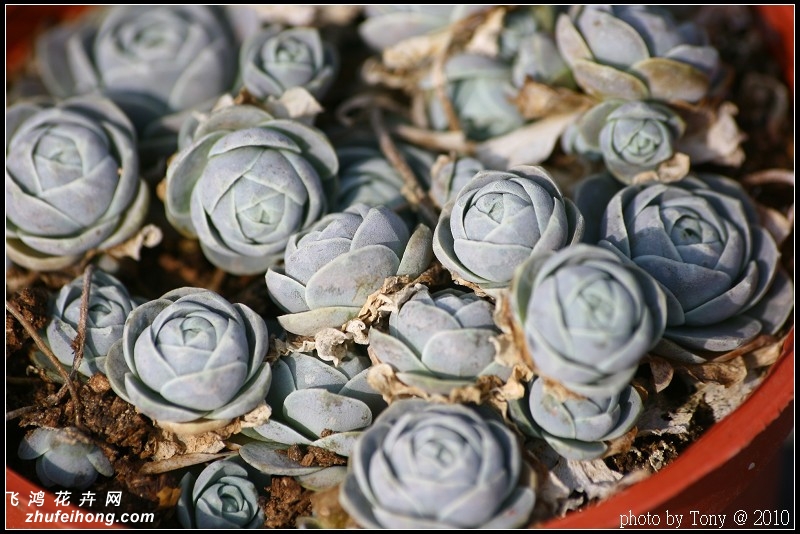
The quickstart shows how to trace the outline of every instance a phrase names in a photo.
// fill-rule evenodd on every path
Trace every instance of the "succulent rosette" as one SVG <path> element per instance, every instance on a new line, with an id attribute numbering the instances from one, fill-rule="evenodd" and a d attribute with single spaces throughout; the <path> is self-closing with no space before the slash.
<path id="1" fill-rule="evenodd" d="M 560 399 L 558 394 L 551 391 L 543 379 L 535 378 L 526 388 L 525 397 L 509 402 L 509 414 L 512 420 L 526 435 L 544 440 L 560 455 L 571 460 L 589 460 L 602 457 L 609 449 L 608 442 L 620 437 L 632 429 L 643 409 L 642 399 L 632 386 L 627 386 L 618 393 L 608 396 L 603 395 L 577 398 Z"/>
<path id="2" fill-rule="evenodd" d="M 432 258 L 430 229 L 421 223 L 411 235 L 403 220 L 386 207 L 372 207 L 357 203 L 342 212 L 329 214 L 306 230 L 292 236 L 286 248 L 283 267 L 271 268 L 266 275 L 266 283 L 272 300 L 289 313 L 278 317 L 281 326 L 289 332 L 300 335 L 313 335 L 325 327 L 337 328 L 357 315 L 369 295 L 380 289 L 386 277 L 399 275 L 418 276 L 427 268 Z"/>
<path id="3" fill-rule="evenodd" d="M 112 6 L 98 18 L 77 27 L 63 25 L 44 33 L 37 43 L 37 57 L 43 81 L 50 92 L 57 97 L 99 92 L 116 102 L 136 125 L 142 145 L 140 149 L 154 148 L 162 155 L 168 155 L 174 150 L 180 121 L 175 115 L 210 102 L 231 89 L 235 80 L 238 45 L 233 27 L 223 8 L 217 6 L 187 5 L 135 6 Z"/>
<path id="4" fill-rule="evenodd" d="M 461 53 L 448 59 L 444 67 L 445 91 L 452 104 L 453 109 L 463 132 L 471 140 L 481 141 L 508 133 L 523 125 L 525 121 L 512 100 L 516 93 L 511 82 L 511 69 L 506 63 L 486 56 L 468 53 Z M 450 126 L 447 113 L 435 86 L 434 76 L 430 74 L 420 82 L 421 95 L 424 100 L 429 126 L 435 130 L 447 130 Z"/>
<path id="5" fill-rule="evenodd" d="M 265 521 L 265 515 L 258 502 L 258 488 L 249 478 L 247 469 L 232 460 L 225 459 L 211 463 L 196 477 L 191 473 L 187 473 L 181 480 L 180 486 L 181 492 L 176 508 L 176 512 L 179 523 L 185 528 L 206 529 L 262 528 Z"/>
<path id="6" fill-rule="evenodd" d="M 587 396 L 610 396 L 624 389 L 633 377 L 642 358 L 661 339 L 666 323 L 666 299 L 658 283 L 643 270 L 622 260 L 609 251 L 597 246 L 577 244 L 556 252 L 537 254 L 521 265 L 515 275 L 511 290 L 513 317 L 524 338 L 526 347 L 536 367 L 541 374 L 555 380 L 576 393 Z"/>
<path id="7" fill-rule="evenodd" d="M 20 443 L 18 450 L 19 457 L 24 460 L 36 460 L 36 472 L 39 479 L 46 487 L 59 486 L 66 488 L 82 490 L 91 486 L 100 474 L 111 477 L 115 470 L 100 448 L 76 428 L 71 427 L 59 428 L 49 428 L 39 427 L 27 434 Z"/>
<path id="8" fill-rule="evenodd" d="M 229 106 L 216 111 L 199 121 L 187 121 L 181 134 L 181 150 L 170 163 L 167 170 L 165 203 L 167 217 L 173 226 L 185 235 L 198 238 L 204 254 L 215 266 L 234 274 L 260 274 L 279 260 L 291 235 L 311 225 L 326 212 L 336 189 L 337 157 L 328 139 L 321 131 L 291 119 L 276 119 L 254 106 Z"/>
<path id="9" fill-rule="evenodd" d="M 769 232 L 760 225 L 755 206 L 742 187 L 732 179 L 717 175 L 692 175 L 672 184 L 630 185 L 618 192 L 611 200 L 602 219 L 599 244 L 641 267 L 657 280 L 666 296 L 668 314 L 665 337 L 691 349 L 726 351 L 734 349 L 762 332 L 774 333 L 785 322 L 793 307 L 791 280 L 780 267 L 780 254 Z"/>
<path id="10" fill-rule="evenodd" d="M 577 85 L 588 94 L 601 98 L 619 98 L 629 100 L 649 99 L 667 101 L 681 100 L 696 103 L 708 94 L 720 67 L 719 53 L 709 43 L 704 31 L 692 23 L 678 24 L 669 12 L 656 6 L 589 5 L 572 7 L 569 14 L 561 14 L 557 20 L 555 36 L 558 47 L 564 59 L 570 66 Z"/>
<path id="11" fill-rule="evenodd" d="M 444 29 L 455 22 L 490 7 L 486 5 L 460 5 L 456 6 L 436 5 L 367 5 L 365 9 L 366 18 L 359 27 L 358 31 L 363 40 L 371 47 L 376 50 L 382 50 L 390 47 L 406 39 L 432 33 Z"/>
<path id="12" fill-rule="evenodd" d="M 583 231 L 583 218 L 572 201 L 564 197 L 548 172 L 540 166 L 516 166 L 507 171 L 488 170 L 477 173 L 443 209 L 434 232 L 433 249 L 437 258 L 451 273 L 490 292 L 510 286 L 515 268 L 534 253 L 559 249 L 580 241 Z"/>
<path id="13" fill-rule="evenodd" d="M 514 434 L 500 422 L 464 405 L 439 404 L 413 399 L 407 399 L 394 402 L 357 441 L 339 497 L 341 504 L 349 515 L 365 528 L 515 528 L 526 524 L 534 505 L 535 493 L 524 481 L 521 449 Z"/>
<path id="14" fill-rule="evenodd" d="M 332 487 L 342 481 L 346 468 L 342 465 L 325 467 L 304 465 L 289 458 L 283 450 L 293 445 L 312 446 L 346 457 L 351 455 L 355 441 L 386 405 L 381 396 L 368 384 L 366 376 L 371 363 L 368 357 L 351 354 L 336 366 L 310 354 L 292 353 L 277 360 L 273 365 L 273 384 L 266 399 L 273 411 L 269 421 L 259 426 L 242 430 L 244 434 L 259 441 L 245 444 L 240 449 L 241 458 L 260 471 L 272 475 L 294 475 L 303 485 L 317 489 Z"/>
<path id="15" fill-rule="evenodd" d="M 188 287 L 170 291 L 158 299 L 142 304 L 130 313 L 124 327 L 123 338 L 112 346 L 106 359 L 105 372 L 115 393 L 155 421 L 171 423 L 200 423 L 209 420 L 222 423 L 247 413 L 262 403 L 270 386 L 272 374 L 269 364 L 264 361 L 268 346 L 268 332 L 264 320 L 247 306 L 231 303 L 212 291 Z"/>
<path id="16" fill-rule="evenodd" d="M 124 325 L 129 314 L 140 303 L 129 294 L 127 289 L 118 279 L 102 271 L 94 271 L 90 282 L 88 308 L 84 345 L 83 361 L 77 371 L 88 377 L 104 370 L 104 361 L 108 352 L 113 344 L 122 338 Z M 49 312 L 50 320 L 45 330 L 47 344 L 62 364 L 71 367 L 74 359 L 74 351 L 72 344 L 77 337 L 80 314 L 84 277 L 80 276 L 61 288 L 54 298 L 49 299 Z M 50 361 L 43 361 L 46 365 Z"/>
<path id="17" fill-rule="evenodd" d="M 121 243 L 138 231 L 145 219 L 149 198 L 148 189 L 139 176 L 139 162 L 136 151 L 136 136 L 128 119 L 111 101 L 100 98 L 75 97 L 50 108 L 32 103 L 19 103 L 6 110 L 6 252 L 11 260 L 24 267 L 37 270 L 57 270 L 78 262 L 91 249 L 105 250 Z"/>
<path id="18" fill-rule="evenodd" d="M 478 159 L 467 157 L 457 157 L 431 169 L 431 182 L 430 195 L 433 200 L 438 206 L 442 207 L 446 205 L 448 201 L 455 198 L 461 189 L 479 172 L 485 170 L 483 165 Z"/>
<path id="19" fill-rule="evenodd" d="M 390 364 L 397 372 L 398 378 L 406 384 L 416 386 L 429 393 L 447 395 L 455 388 L 472 385 L 478 376 L 495 375 L 507 380 L 511 369 L 495 362 L 495 348 L 491 339 L 501 333 L 493 321 L 494 305 L 472 293 L 449 289 L 431 293 L 423 286 L 389 318 L 389 332 L 385 333 L 373 327 L 370 331 L 370 351 L 380 362 Z"/>
<path id="20" fill-rule="evenodd" d="M 260 100 L 265 100 L 270 97 L 278 98 L 288 89 L 299 87 L 305 88 L 319 100 L 324 96 L 338 73 L 339 65 L 337 52 L 330 44 L 323 41 L 318 29 L 310 27 L 300 27 L 284 28 L 278 25 L 272 25 L 251 36 L 243 43 L 240 54 L 240 75 L 244 86 L 251 95 Z"/>
<path id="21" fill-rule="evenodd" d="M 566 152 L 603 160 L 607 170 L 622 182 L 631 183 L 640 173 L 657 170 L 660 165 L 675 156 L 677 143 L 686 128 L 683 120 L 667 106 L 651 102 L 610 100 L 598 104 L 579 118 L 577 122 L 569 126 L 562 138 L 562 145 Z"/>
<path id="22" fill-rule="evenodd" d="M 360 203 L 372 206 L 385 206 L 397 212 L 407 208 L 408 202 L 401 191 L 405 185 L 402 177 L 393 165 L 388 161 L 375 143 L 356 135 L 355 139 L 350 140 L 336 147 L 336 153 L 340 163 L 339 180 L 339 191 L 337 199 L 337 211 L 341 211 L 352 205 Z M 423 183 L 428 183 L 430 170 L 434 160 L 433 155 L 426 151 L 410 145 L 398 143 L 397 147 L 401 152 L 417 178 Z"/>

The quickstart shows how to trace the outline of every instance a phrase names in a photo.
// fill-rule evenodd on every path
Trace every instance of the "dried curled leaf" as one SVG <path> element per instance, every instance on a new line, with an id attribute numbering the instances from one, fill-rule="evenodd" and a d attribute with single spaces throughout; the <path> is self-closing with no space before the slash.
<path id="1" fill-rule="evenodd" d="M 735 117 L 738 113 L 738 109 L 732 102 L 723 102 L 716 110 L 706 107 L 685 105 L 674 108 L 686 123 L 686 134 L 677 141 L 676 148 L 689 156 L 693 164 L 712 163 L 735 167 L 740 166 L 745 159 L 745 155 L 741 145 L 746 137 L 738 127 Z"/>
<path id="2" fill-rule="evenodd" d="M 243 428 L 250 428 L 265 424 L 269 419 L 273 410 L 263 401 L 259 406 L 246 414 L 226 424 L 226 421 L 207 421 L 200 423 L 175 423 L 159 422 L 160 434 L 154 446 L 153 460 L 158 461 L 166 460 L 178 455 L 195 454 L 199 453 L 214 454 L 224 449 L 226 445 L 225 441 L 233 435 L 240 433 Z"/>
<path id="3" fill-rule="evenodd" d="M 151 462 L 146 464 L 140 469 L 140 474 L 147 475 L 159 474 L 216 460 L 233 455 L 235 453 L 229 452 L 227 453 L 219 453 L 215 454 L 205 453 L 198 453 L 175 456 L 164 460 Z"/>
<path id="4" fill-rule="evenodd" d="M 138 232 L 124 242 L 120 244 L 105 250 L 103 252 L 115 258 L 121 259 L 127 257 L 131 258 L 137 261 L 141 259 L 141 247 L 152 248 L 161 243 L 163 236 L 163 232 L 158 226 L 151 224 L 147 224 L 141 228 Z"/>
<path id="5" fill-rule="evenodd" d="M 550 116 L 526 125 L 501 136 L 495 137 L 483 142 L 476 147 L 476 156 L 487 168 L 506 169 L 517 165 L 541 163 L 550 156 L 558 140 L 565 129 L 577 119 L 581 112 L 573 112 Z"/>
<path id="6" fill-rule="evenodd" d="M 643 172 L 635 176 L 632 181 L 633 184 L 656 182 L 668 183 L 677 181 L 682 179 L 689 173 L 690 165 L 690 158 L 686 154 L 680 153 L 675 153 L 672 157 L 660 164 L 656 170 Z"/>
<path id="7" fill-rule="evenodd" d="M 543 118 L 549 116 L 590 109 L 595 101 L 586 95 L 564 87 L 553 86 L 530 79 L 527 80 L 513 101 L 525 119 L 532 120 Z"/>

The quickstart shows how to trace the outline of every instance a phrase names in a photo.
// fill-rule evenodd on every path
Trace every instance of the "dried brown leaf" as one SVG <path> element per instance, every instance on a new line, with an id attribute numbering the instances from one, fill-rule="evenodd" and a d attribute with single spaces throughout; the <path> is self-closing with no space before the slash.
<path id="1" fill-rule="evenodd" d="M 580 110 L 557 115 L 551 115 L 521 127 L 506 134 L 490 139 L 479 144 L 476 148 L 476 158 L 480 160 L 486 168 L 506 169 L 520 164 L 538 164 L 546 160 L 551 154 L 559 138 L 566 128 L 575 121 L 580 114 Z"/>
<path id="2" fill-rule="evenodd" d="M 743 357 L 738 357 L 724 362 L 709 362 L 697 365 L 683 365 L 677 366 L 677 369 L 686 373 L 699 382 L 713 382 L 728 387 L 738 384 L 744 381 L 747 376 L 747 369 Z"/>
<path id="3" fill-rule="evenodd" d="M 645 359 L 650 368 L 656 393 L 660 393 L 669 386 L 674 376 L 674 367 L 670 362 L 662 358 L 653 356 L 649 356 Z"/>
<path id="4" fill-rule="evenodd" d="M 547 116 L 588 110 L 596 101 L 589 96 L 564 87 L 555 87 L 528 78 L 513 101 L 524 118 L 528 120 L 540 119 Z"/>
<path id="5" fill-rule="evenodd" d="M 142 466 L 139 473 L 146 475 L 159 474 L 216 460 L 232 455 L 233 453 L 218 453 L 214 454 L 206 453 L 196 453 L 192 454 L 177 455 L 164 460 L 150 462 Z"/>
<path id="6" fill-rule="evenodd" d="M 659 165 L 657 169 L 649 171 L 642 172 L 635 176 L 632 181 L 633 184 L 639 184 L 653 182 L 671 183 L 682 179 L 689 173 L 690 165 L 690 158 L 685 154 L 677 152 L 670 158 Z"/>
<path id="7" fill-rule="evenodd" d="M 119 259 L 127 257 L 139 261 L 141 257 L 141 247 L 152 248 L 158 245 L 163 240 L 163 233 L 161 229 L 154 224 L 148 224 L 144 226 L 135 234 L 127 240 L 120 244 L 102 251 L 112 257 Z"/>
<path id="8" fill-rule="evenodd" d="M 739 167 L 746 157 L 741 145 L 746 136 L 738 127 L 735 117 L 738 113 L 738 109 L 732 102 L 724 102 L 715 110 L 710 108 L 685 104 L 674 107 L 686 123 L 686 134 L 677 141 L 677 149 L 688 155 L 694 165 L 701 163 L 714 163 L 727 166 Z"/>

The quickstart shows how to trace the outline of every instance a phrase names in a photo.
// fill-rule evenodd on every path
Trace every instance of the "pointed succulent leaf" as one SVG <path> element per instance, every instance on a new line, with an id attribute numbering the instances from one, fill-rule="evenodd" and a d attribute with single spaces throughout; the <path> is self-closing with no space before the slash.
<path id="1" fill-rule="evenodd" d="M 356 315 L 371 294 L 380 289 L 386 277 L 404 274 L 418 276 L 430 262 L 430 230 L 421 225 L 410 237 L 402 219 L 386 207 L 371 207 L 357 203 L 342 212 L 328 215 L 303 232 L 292 236 L 286 248 L 284 272 L 271 271 L 266 275 L 267 286 L 272 298 L 285 309 L 294 312 L 278 318 L 283 327 L 294 334 L 313 335 L 325 327 L 337 328 Z M 329 241 L 337 254 L 326 251 L 323 256 L 326 261 L 321 261 L 319 251 L 325 248 Z M 299 304 L 301 298 L 309 308 L 307 312 Z"/>

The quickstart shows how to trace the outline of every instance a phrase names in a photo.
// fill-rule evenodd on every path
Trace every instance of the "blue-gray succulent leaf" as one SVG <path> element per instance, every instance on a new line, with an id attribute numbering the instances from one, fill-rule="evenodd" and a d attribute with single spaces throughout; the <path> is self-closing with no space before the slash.
<path id="1" fill-rule="evenodd" d="M 231 89 L 236 72 L 235 65 L 238 43 L 226 12 L 215 6 L 116 6 L 105 10 L 93 20 L 76 28 L 58 29 L 44 34 L 38 41 L 44 82 L 51 91 L 62 96 L 99 93 L 115 101 L 133 121 L 143 142 L 139 149 L 143 158 L 167 156 L 176 143 L 176 132 L 152 127 L 167 116 L 202 106 Z"/>
<path id="2" fill-rule="evenodd" d="M 282 423 L 274 418 L 261 425 L 254 427 L 245 434 L 260 441 L 266 441 L 284 446 L 297 444 L 302 445 L 308 445 L 312 443 L 312 440 L 295 430 L 288 424 Z"/>
<path id="3" fill-rule="evenodd" d="M 339 500 L 351 516 L 364 526 L 478 527 L 497 521 L 509 527 L 524 524 L 533 506 L 533 491 L 518 491 L 521 465 L 516 438 L 499 422 L 486 420 L 466 407 L 451 405 L 443 406 L 413 401 L 399 401 L 390 406 L 357 443 L 349 465 L 349 470 Z M 446 454 L 437 463 L 424 460 L 429 446 Z M 516 510 L 508 522 L 499 519 L 508 508 Z M 474 499 L 484 504 L 470 507 Z M 427 481 L 420 486 L 419 480 Z"/>
<path id="4" fill-rule="evenodd" d="M 176 509 L 179 522 L 186 528 L 258 528 L 262 526 L 265 518 L 262 510 L 258 504 L 258 490 L 253 482 L 249 481 L 247 469 L 235 462 L 228 460 L 221 460 L 208 465 L 196 479 L 188 472 L 181 481 L 181 495 Z"/>
<path id="5" fill-rule="evenodd" d="M 170 164 L 167 173 L 166 207 L 168 219 L 186 235 L 197 236 L 204 254 L 219 267 L 237 274 L 252 274 L 265 271 L 279 260 L 291 235 L 309 226 L 325 213 L 335 190 L 338 165 L 335 152 L 324 134 L 314 128 L 289 119 L 275 119 L 251 106 L 232 106 L 213 112 L 197 124 L 193 133 L 183 136 L 191 140 Z M 248 110 L 255 111 L 248 117 Z"/>
<path id="6" fill-rule="evenodd" d="M 161 299 L 143 304 L 132 311 L 125 323 L 122 340 L 113 346 L 106 361 L 106 371 L 113 390 L 152 418 L 176 422 L 187 422 L 205 417 L 213 419 L 228 419 L 242 415 L 256 407 L 265 397 L 271 382 L 271 369 L 264 361 L 267 348 L 268 331 L 263 319 L 243 305 L 233 305 L 215 293 L 197 288 L 181 288 L 165 294 Z"/>
<path id="7" fill-rule="evenodd" d="M 279 305 L 292 313 L 278 318 L 283 327 L 294 334 L 315 335 L 320 328 L 330 327 L 337 328 L 356 315 L 371 294 L 380 289 L 387 277 L 403 274 L 420 275 L 430 259 L 428 231 L 422 224 L 410 238 L 403 220 L 385 207 L 372 207 L 357 203 L 343 212 L 327 215 L 308 229 L 289 238 L 284 257 L 285 263 L 283 272 L 276 269 L 268 271 L 266 279 L 271 296 Z"/>
<path id="8" fill-rule="evenodd" d="M 387 363 L 397 370 L 419 372 L 425 373 L 429 372 L 428 368 L 422 363 L 418 356 L 409 346 L 396 336 L 388 334 L 371 327 L 369 336 L 370 342 L 370 346 L 378 358 L 383 363 Z"/>
<path id="9" fill-rule="evenodd" d="M 279 451 L 267 443 L 254 442 L 245 444 L 240 448 L 239 452 L 242 459 L 250 465 L 263 473 L 272 475 L 293 476 L 298 476 L 307 475 L 319 471 L 321 468 L 317 466 L 311 467 L 303 466 L 299 463 L 289 458 L 283 451 Z"/>
<path id="10" fill-rule="evenodd" d="M 755 318 L 761 323 L 763 331 L 774 335 L 787 321 L 794 307 L 794 285 L 792 279 L 784 269 L 779 267 L 769 290 L 757 303 L 746 310 L 745 315 Z"/>
<path id="11" fill-rule="evenodd" d="M 322 389 L 302 389 L 291 394 L 284 402 L 282 418 L 296 428 L 319 437 L 327 430 L 338 432 L 342 432 L 366 428 L 372 421 L 372 413 L 368 406 L 359 400 L 332 393 Z"/>
<path id="12" fill-rule="evenodd" d="M 286 90 L 297 87 L 302 87 L 318 98 L 322 98 L 334 80 L 338 70 L 338 54 L 332 46 L 322 40 L 317 29 L 309 27 L 296 27 L 284 29 L 277 26 L 269 26 L 249 38 L 242 46 L 240 53 L 240 71 L 244 87 L 256 98 L 265 100 L 269 97 L 280 97 Z"/>
<path id="13" fill-rule="evenodd" d="M 103 271 L 95 271 L 91 280 L 84 355 L 79 371 L 86 376 L 91 376 L 100 370 L 99 358 L 105 358 L 111 346 L 118 340 L 122 338 L 124 325 L 128 315 L 137 304 L 119 280 Z M 83 277 L 80 276 L 64 286 L 50 303 L 49 308 L 50 322 L 45 329 L 47 342 L 57 357 L 63 364 L 71 366 L 74 358 L 72 342 L 76 337 L 79 322 L 83 283 Z"/>
<path id="14" fill-rule="evenodd" d="M 550 85 L 569 87 L 574 86 L 570 69 L 560 54 L 554 39 L 549 33 L 537 32 L 523 38 L 520 43 L 519 51 L 512 63 L 512 81 L 515 87 L 523 87 L 525 82 L 529 79 Z"/>
<path id="15" fill-rule="evenodd" d="M 344 481 L 347 469 L 346 466 L 330 466 L 309 474 L 296 476 L 295 478 L 302 487 L 315 492 L 327 490 L 339 485 Z"/>
<path id="16" fill-rule="evenodd" d="M 741 326 L 741 344 L 753 337 L 756 324 L 746 318 L 728 322 L 759 303 L 772 285 L 779 262 L 779 254 L 772 238 L 759 224 L 754 214 L 753 204 L 740 186 L 730 179 L 714 175 L 689 176 L 671 185 L 627 186 L 610 200 L 601 225 L 601 244 L 644 269 L 658 281 L 667 297 L 668 313 L 668 330 L 679 328 L 674 334 L 664 334 L 677 342 L 681 339 L 699 349 L 700 336 L 706 337 L 705 346 L 717 346 L 719 350 L 730 350 L 736 336 L 736 325 Z M 686 329 L 701 328 L 703 334 L 691 335 Z M 777 316 L 786 314 L 786 307 L 782 306 Z M 712 334 L 714 328 L 718 328 L 718 335 Z"/>
<path id="17" fill-rule="evenodd" d="M 432 169 L 430 196 L 441 208 L 445 205 L 458 194 L 463 187 L 479 172 L 485 170 L 484 165 L 477 159 L 466 157 L 460 157 Z"/>
<path id="18" fill-rule="evenodd" d="M 313 336 L 321 330 L 325 328 L 339 328 L 348 321 L 356 317 L 360 311 L 360 307 L 334 306 L 330 306 L 302 312 L 283 315 L 278 317 L 279 324 L 287 331 L 302 336 Z"/>
<path id="19" fill-rule="evenodd" d="M 410 237 L 403 253 L 400 259 L 400 263 L 397 269 L 397 275 L 405 275 L 415 277 L 423 273 L 433 259 L 432 242 L 432 233 L 429 227 L 420 223 Z"/>
<path id="20" fill-rule="evenodd" d="M 719 68 L 718 53 L 702 37 L 702 31 L 695 27 L 688 31 L 686 25 L 680 26 L 668 12 L 649 6 L 641 8 L 630 6 L 586 6 L 571 10 L 570 15 L 562 14 L 557 21 L 555 36 L 558 47 L 564 59 L 571 66 L 577 84 L 587 93 L 602 98 L 619 98 L 634 100 L 649 98 L 665 101 L 681 100 L 695 102 L 707 96 Z"/>
<path id="21" fill-rule="evenodd" d="M 506 134 L 523 125 L 524 120 L 520 112 L 511 100 L 515 92 L 511 80 L 511 68 L 501 61 L 477 54 L 463 53 L 452 57 L 445 63 L 444 74 L 446 85 L 445 89 L 450 99 L 463 131 L 468 138 L 480 141 Z M 425 96 L 428 119 L 434 130 L 446 130 L 449 124 L 441 102 L 434 89 L 433 78 L 430 76 L 420 82 L 420 89 L 425 92 Z"/>
<path id="22" fill-rule="evenodd" d="M 342 456 L 348 457 L 351 455 L 356 442 L 362 433 L 362 430 L 356 430 L 354 431 L 346 431 L 332 434 L 318 439 L 311 444 L 313 445 L 328 450 Z"/>
<path id="23" fill-rule="evenodd" d="M 7 125 L 12 127 L 6 142 L 6 201 L 7 251 L 12 260 L 26 267 L 38 270 L 65 267 L 88 250 L 109 248 L 132 236 L 143 223 L 149 197 L 147 189 L 139 178 L 139 161 L 136 152 L 136 138 L 130 122 L 110 100 L 102 98 L 73 97 L 51 107 L 21 104 L 22 108 L 11 107 L 8 112 Z"/>
<path id="24" fill-rule="evenodd" d="M 41 482 L 48 487 L 55 485 L 78 489 L 87 489 L 97 478 L 98 474 L 109 476 L 113 475 L 114 469 L 109 461 L 98 447 L 76 429 L 71 427 L 50 429 L 42 427 L 32 431 L 23 438 L 18 448 L 19 457 L 26 460 L 36 460 L 36 472 Z"/>
<path id="25" fill-rule="evenodd" d="M 531 166 L 519 166 L 506 171 L 485 171 L 477 173 L 460 192 L 456 199 L 442 210 L 434 235 L 434 253 L 443 265 L 455 274 L 484 288 L 508 287 L 515 268 L 534 253 L 547 250 L 557 250 L 579 239 L 584 226 L 574 206 L 567 207 L 566 201 L 548 172 L 541 167 Z"/>
<path id="26" fill-rule="evenodd" d="M 432 5 L 393 5 L 389 6 L 366 6 L 366 19 L 359 25 L 358 32 L 362 39 L 372 48 L 376 50 L 383 50 L 412 37 L 425 35 L 444 29 L 451 24 L 459 20 L 481 11 L 491 6 L 482 5 L 436 6 Z"/>
<path id="27" fill-rule="evenodd" d="M 660 339 L 666 326 L 666 298 L 654 280 L 640 269 L 619 259 L 616 255 L 596 246 L 577 244 L 544 257 L 533 256 L 528 266 L 518 269 L 512 289 L 512 306 L 535 364 L 544 374 L 561 382 L 570 389 L 581 394 L 596 395 L 605 391 L 607 396 L 618 391 L 632 378 L 641 359 Z"/>
<path id="28" fill-rule="evenodd" d="M 432 374 L 445 378 L 475 378 L 488 366 L 494 361 L 495 349 L 490 339 L 498 334 L 494 330 L 463 328 L 457 330 L 437 332 L 426 344 L 421 355 L 421 360 Z"/>
<path id="29" fill-rule="evenodd" d="M 368 406 L 375 416 L 388 406 L 383 398 L 369 383 L 367 379 L 369 368 L 366 368 L 359 373 L 350 380 L 345 385 L 338 393 L 342 395 L 359 400 Z"/>

